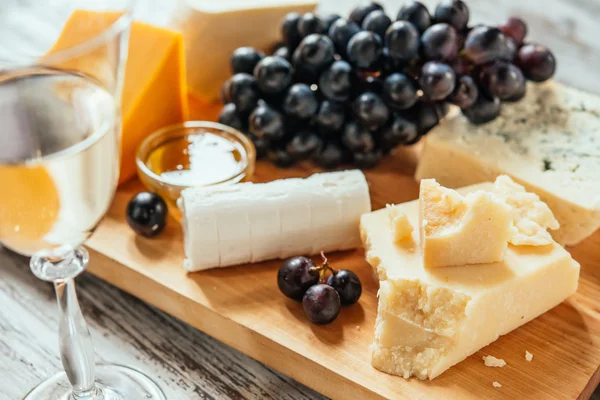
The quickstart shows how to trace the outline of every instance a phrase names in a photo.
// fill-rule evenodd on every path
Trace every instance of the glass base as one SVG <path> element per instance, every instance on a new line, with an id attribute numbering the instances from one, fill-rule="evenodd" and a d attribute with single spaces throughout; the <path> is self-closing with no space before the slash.
<path id="1" fill-rule="evenodd" d="M 84 400 L 167 400 L 161 389 L 146 375 L 138 370 L 123 366 L 114 364 L 97 364 L 95 369 L 96 373 L 96 385 L 99 390 L 97 394 L 92 394 L 85 396 L 80 396 L 79 399 Z M 23 400 L 74 400 L 71 387 L 64 372 L 60 372 L 42 382 L 25 396 Z"/>

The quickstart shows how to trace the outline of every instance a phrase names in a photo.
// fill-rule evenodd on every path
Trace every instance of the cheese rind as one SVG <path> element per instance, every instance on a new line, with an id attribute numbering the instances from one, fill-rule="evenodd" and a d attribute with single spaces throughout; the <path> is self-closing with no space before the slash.
<path id="1" fill-rule="evenodd" d="M 423 255 L 423 263 L 426 268 L 433 268 L 460 265 L 489 263 L 501 261 L 506 251 L 512 227 L 512 211 L 508 205 L 490 193 L 482 191 L 473 192 L 464 197 L 453 190 L 441 187 L 434 179 L 421 180 L 419 205 L 420 235 L 420 243 Z"/>
<path id="2" fill-rule="evenodd" d="M 547 246 L 519 246 L 509 245 L 504 260 L 494 264 L 456 266 L 449 268 L 425 269 L 419 248 L 419 235 L 414 231 L 412 237 L 417 246 L 398 246 L 394 241 L 389 226 L 389 209 L 383 209 L 361 216 L 361 235 L 366 251 L 366 259 L 373 267 L 381 282 L 374 343 L 371 347 L 372 366 L 385 372 L 406 377 L 413 376 L 432 379 L 485 346 L 557 305 L 576 291 L 580 265 L 557 242 Z M 413 225 L 418 223 L 418 200 L 396 206 L 407 215 Z M 494 185 L 490 183 L 460 189 L 459 193 L 464 194 L 478 190 L 491 191 Z"/>
<path id="3" fill-rule="evenodd" d="M 284 179 L 262 184 L 243 183 L 234 185 L 184 189 L 178 203 L 184 215 L 182 220 L 186 257 L 184 267 L 189 271 L 194 271 L 299 255 L 310 255 L 325 251 L 346 250 L 360 246 L 359 226 L 360 216 L 371 209 L 368 185 L 362 171 L 352 170 L 348 171 L 317 174 L 305 179 Z"/>
<path id="4" fill-rule="evenodd" d="M 597 174 L 600 169 L 600 142 L 597 138 L 600 131 L 600 97 L 561 85 L 555 82 L 543 84 L 530 84 L 525 98 L 517 103 L 503 105 L 502 113 L 496 120 L 484 125 L 473 125 L 461 115 L 450 116 L 428 134 L 416 173 L 416 179 L 435 178 L 441 185 L 454 188 L 492 180 L 498 175 L 507 174 L 530 191 L 535 193 L 549 206 L 560 225 L 560 229 L 552 232 L 553 238 L 561 244 L 575 245 L 600 227 L 600 181 Z"/>

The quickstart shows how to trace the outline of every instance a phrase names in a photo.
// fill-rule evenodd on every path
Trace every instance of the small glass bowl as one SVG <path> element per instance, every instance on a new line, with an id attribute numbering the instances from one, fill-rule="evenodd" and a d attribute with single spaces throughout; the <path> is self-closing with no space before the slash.
<path id="1" fill-rule="evenodd" d="M 138 176 L 142 183 L 150 190 L 156 192 L 162 196 L 168 204 L 170 213 L 177 221 L 181 221 L 181 213 L 176 204 L 182 190 L 191 187 L 202 187 L 236 183 L 250 179 L 254 173 L 256 156 L 255 148 L 252 142 L 240 132 L 228 126 L 219 123 L 206 121 L 188 121 L 183 123 L 167 126 L 149 135 L 140 145 L 136 154 L 136 164 Z M 240 152 L 239 169 L 235 174 L 215 182 L 186 185 L 172 183 L 166 178 L 153 171 L 149 163 L 149 156 L 156 150 L 169 142 L 207 133 L 213 134 L 235 143 L 236 150 Z"/>

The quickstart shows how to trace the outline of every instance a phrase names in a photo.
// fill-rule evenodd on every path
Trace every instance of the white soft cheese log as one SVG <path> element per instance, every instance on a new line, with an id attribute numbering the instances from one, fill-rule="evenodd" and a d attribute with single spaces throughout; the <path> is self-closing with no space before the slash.
<path id="1" fill-rule="evenodd" d="M 189 271 L 194 271 L 299 255 L 312 255 L 321 252 L 352 249 L 361 246 L 359 227 L 360 217 L 371 210 L 369 191 L 364 174 L 357 170 L 316 174 L 304 179 L 284 179 L 262 184 L 245 183 L 229 186 L 184 189 L 178 202 L 183 214 L 182 222 L 186 257 L 184 267 Z"/>

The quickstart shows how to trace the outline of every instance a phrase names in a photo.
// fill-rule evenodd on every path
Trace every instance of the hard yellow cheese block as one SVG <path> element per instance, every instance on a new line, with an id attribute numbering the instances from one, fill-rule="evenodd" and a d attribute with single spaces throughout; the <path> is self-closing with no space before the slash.
<path id="1" fill-rule="evenodd" d="M 434 179 L 426 179 L 421 181 L 420 189 L 419 212 L 420 242 L 423 255 L 423 263 L 426 268 L 433 268 L 457 265 L 490 263 L 502 261 L 506 252 L 513 224 L 511 209 L 507 204 L 489 192 L 481 191 L 470 193 L 464 197 L 452 189 L 443 188 Z"/>
<path id="2" fill-rule="evenodd" d="M 433 378 L 495 340 L 551 309 L 576 291 L 580 265 L 571 258 L 570 254 L 555 242 L 546 246 L 519 246 L 509 245 L 503 261 L 485 265 L 471 265 L 429 269 L 424 268 L 419 243 L 420 239 L 417 231 L 413 232 L 411 242 L 396 243 L 389 223 L 390 209 L 386 208 L 361 216 L 361 235 L 366 252 L 367 261 L 371 264 L 380 280 L 379 302 L 374 341 L 371 347 L 373 366 L 381 371 L 406 377 L 415 376 L 422 379 Z M 414 227 L 418 224 L 419 205 L 418 200 L 394 206 L 406 214 Z M 462 195 L 479 190 L 493 191 L 493 184 L 487 183 L 458 190 Z"/>
<path id="3" fill-rule="evenodd" d="M 184 0 L 173 17 L 171 26 L 183 33 L 184 38 L 189 90 L 199 103 L 212 103 L 219 100 L 221 86 L 230 75 L 230 56 L 237 47 L 250 46 L 268 53 L 276 43 L 282 40 L 280 29 L 281 21 L 288 12 L 306 13 L 314 10 L 317 4 L 316 0 L 260 0 L 254 3 L 246 0 L 228 0 L 212 1 Z"/>
<path id="4" fill-rule="evenodd" d="M 182 122 L 188 119 L 188 110 L 185 69 L 182 37 L 180 33 L 138 22 L 133 22 L 129 42 L 129 49 L 124 78 L 122 104 L 123 132 L 120 183 L 135 176 L 135 153 L 140 143 L 147 135 L 160 128 L 172 124 Z M 114 23 L 123 14 L 116 12 L 100 12 L 77 10 L 71 15 L 51 53 L 64 49 L 94 37 Z M 105 64 L 107 53 L 115 53 L 118 49 L 110 47 L 116 42 L 108 42 L 104 46 L 69 61 L 61 62 L 61 67 L 82 70 L 91 74 L 105 83 L 106 72 L 100 66 Z"/>
<path id="5" fill-rule="evenodd" d="M 434 178 L 444 186 L 454 188 L 492 180 L 498 175 L 507 174 L 527 189 L 537 194 L 550 207 L 561 227 L 551 234 L 560 244 L 575 245 L 600 227 L 600 142 L 600 97 L 555 83 L 530 84 L 525 99 L 513 104 L 503 104 L 501 115 L 492 122 L 482 125 L 473 125 L 461 115 L 450 116 L 428 134 L 416 174 L 416 179 Z"/>

